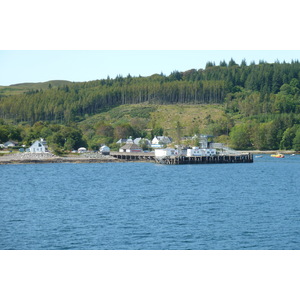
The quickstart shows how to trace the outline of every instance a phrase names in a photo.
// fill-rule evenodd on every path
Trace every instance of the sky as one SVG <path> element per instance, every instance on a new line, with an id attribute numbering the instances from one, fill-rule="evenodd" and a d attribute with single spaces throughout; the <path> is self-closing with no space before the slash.
<path id="1" fill-rule="evenodd" d="M 0 50 L 0 85 L 4 86 L 21 83 L 30 82 L 43 82 L 51 80 L 64 80 L 80 82 L 106 78 L 109 77 L 114 78 L 118 75 L 126 76 L 129 74 L 132 76 L 149 76 L 156 73 L 168 75 L 175 70 L 182 71 L 205 68 L 207 62 L 212 61 L 218 64 L 223 60 L 228 62 L 232 57 L 238 64 L 245 58 L 248 64 L 254 61 L 258 63 L 260 59 L 271 63 L 277 60 L 289 62 L 292 60 L 300 59 L 300 50 L 188 50 Z"/>

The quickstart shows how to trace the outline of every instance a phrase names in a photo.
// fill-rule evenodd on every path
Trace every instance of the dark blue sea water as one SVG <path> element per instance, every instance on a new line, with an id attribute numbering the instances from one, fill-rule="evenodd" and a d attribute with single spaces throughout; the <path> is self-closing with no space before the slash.
<path id="1" fill-rule="evenodd" d="M 279 159 L 265 155 L 261 158 L 254 158 L 254 164 L 185 165 L 175 166 L 141 163 L 63 164 L 0 165 L 0 249 L 170 249 L 233 249 L 300 249 L 300 157 L 296 156 Z"/>

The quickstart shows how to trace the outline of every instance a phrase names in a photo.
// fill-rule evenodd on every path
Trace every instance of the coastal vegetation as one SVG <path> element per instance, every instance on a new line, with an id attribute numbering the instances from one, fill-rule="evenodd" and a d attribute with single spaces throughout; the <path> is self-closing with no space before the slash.
<path id="1" fill-rule="evenodd" d="M 118 76 L 114 79 L 110 78 L 86 82 L 76 82 L 58 81 L 36 84 L 23 84 L 0 88 L 0 144 L 12 139 L 27 145 L 33 140 L 42 137 L 48 140 L 49 145 L 58 150 L 69 150 L 84 146 L 95 149 L 101 144 L 106 144 L 114 148 L 117 140 L 129 136 L 151 138 L 156 135 L 168 135 L 176 139 L 179 127 L 181 136 L 192 136 L 198 133 L 213 134 L 216 141 L 223 142 L 236 149 L 247 150 L 275 150 L 279 149 L 300 151 L 300 61 L 268 63 L 260 60 L 258 64 L 251 62 L 249 66 L 244 59 L 239 65 L 232 59 L 228 62 L 222 61 L 217 65 L 213 62 L 207 62 L 205 69 L 194 69 L 182 72 L 174 71 L 169 76 L 157 74 L 147 77 Z"/>

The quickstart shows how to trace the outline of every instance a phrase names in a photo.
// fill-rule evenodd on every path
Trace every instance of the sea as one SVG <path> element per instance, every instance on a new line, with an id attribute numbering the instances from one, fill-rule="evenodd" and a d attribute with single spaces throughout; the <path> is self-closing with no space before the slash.
<path id="1" fill-rule="evenodd" d="M 274 158 L 267 154 L 261 157 L 254 156 L 254 163 L 213 164 L 199 165 L 161 165 L 153 163 L 132 162 L 116 163 L 65 163 L 10 165 L 0 165 L 0 250 L 163 250 L 300 250 L 300 155 L 288 155 L 284 158 Z"/>

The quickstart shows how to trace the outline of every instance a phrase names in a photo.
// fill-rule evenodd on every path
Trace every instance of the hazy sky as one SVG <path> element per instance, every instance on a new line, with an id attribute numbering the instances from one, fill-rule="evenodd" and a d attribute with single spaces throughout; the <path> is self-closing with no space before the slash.
<path id="1" fill-rule="evenodd" d="M 262 59 L 271 63 L 276 60 L 289 62 L 293 59 L 300 59 L 300 50 L 223 50 L 127 50 L 36 50 L 0 50 L 0 85 L 8 85 L 27 82 L 42 82 L 52 80 L 86 81 L 105 78 L 109 76 L 114 79 L 117 75 L 127 76 L 129 73 L 133 76 L 148 76 L 157 73 L 163 73 L 168 76 L 173 70 L 184 71 L 194 68 L 197 69 L 204 68 L 207 61 L 214 61 L 217 65 L 222 60 L 228 61 L 232 58 L 239 64 L 244 57 L 248 64 L 252 61 L 257 62 Z"/>

